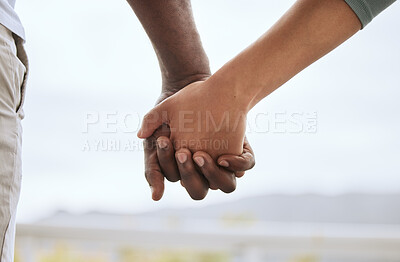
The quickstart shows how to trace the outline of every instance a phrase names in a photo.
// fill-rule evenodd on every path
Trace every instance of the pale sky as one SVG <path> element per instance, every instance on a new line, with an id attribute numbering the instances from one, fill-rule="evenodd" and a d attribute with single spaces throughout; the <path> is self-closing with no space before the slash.
<path id="1" fill-rule="evenodd" d="M 118 111 L 118 117 L 129 115 L 142 116 L 151 108 L 159 94 L 161 82 L 157 61 L 149 41 L 136 17 L 125 1 L 85 0 L 17 0 L 17 10 L 25 26 L 31 69 L 25 105 L 23 160 L 23 187 L 19 206 L 18 221 L 27 222 L 60 209 L 76 212 L 95 210 L 114 212 L 135 212 L 158 208 L 197 206 L 236 199 L 248 196 L 272 193 L 294 194 L 299 193 L 339 194 L 349 192 L 389 193 L 400 192 L 400 102 L 400 37 L 398 33 L 400 6 L 397 2 L 377 18 L 364 30 L 342 46 L 304 71 L 260 103 L 250 114 L 249 122 L 258 119 L 257 126 L 261 130 L 276 112 L 285 117 L 293 113 L 317 114 L 317 130 L 313 133 L 299 132 L 257 132 L 250 130 L 248 137 L 256 153 L 257 166 L 239 180 L 237 190 L 229 195 L 219 192 L 210 192 L 206 199 L 200 202 L 193 201 L 179 184 L 168 183 L 163 201 L 155 204 L 150 198 L 150 190 L 144 177 L 143 151 L 82 151 L 85 142 L 108 141 L 130 142 L 135 145 L 141 144 L 134 133 L 125 133 L 119 128 L 116 133 L 104 134 L 101 121 L 84 134 L 86 114 L 97 114 L 102 118 L 106 114 Z M 197 24 L 214 72 L 268 29 L 295 1 L 193 0 L 193 7 Z"/>

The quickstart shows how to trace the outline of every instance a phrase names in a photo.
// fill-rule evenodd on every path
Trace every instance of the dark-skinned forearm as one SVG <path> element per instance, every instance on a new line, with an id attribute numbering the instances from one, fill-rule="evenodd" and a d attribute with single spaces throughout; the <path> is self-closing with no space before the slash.
<path id="1" fill-rule="evenodd" d="M 190 0 L 171 0 L 167 1 L 149 0 L 127 0 L 136 14 L 143 26 L 152 43 L 158 58 L 162 75 L 163 87 L 163 92 L 175 92 L 192 82 L 207 79 L 210 75 L 209 62 L 206 54 L 203 48 L 193 17 Z"/>

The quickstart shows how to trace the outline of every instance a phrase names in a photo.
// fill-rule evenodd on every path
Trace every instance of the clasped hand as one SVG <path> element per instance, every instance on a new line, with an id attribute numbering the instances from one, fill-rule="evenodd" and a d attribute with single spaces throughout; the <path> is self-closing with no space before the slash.
<path id="1" fill-rule="evenodd" d="M 164 189 L 164 177 L 173 182 L 180 180 L 182 184 L 193 199 L 198 200 L 205 198 L 209 188 L 227 193 L 233 192 L 236 187 L 236 177 L 242 177 L 245 171 L 252 168 L 255 162 L 252 150 L 245 137 L 246 117 L 246 112 L 235 103 L 235 97 L 220 93 L 218 88 L 206 80 L 193 83 L 185 87 L 156 106 L 144 117 L 141 128 L 138 133 L 139 138 L 145 138 L 145 174 L 152 190 L 152 196 L 155 201 L 161 199 Z"/>

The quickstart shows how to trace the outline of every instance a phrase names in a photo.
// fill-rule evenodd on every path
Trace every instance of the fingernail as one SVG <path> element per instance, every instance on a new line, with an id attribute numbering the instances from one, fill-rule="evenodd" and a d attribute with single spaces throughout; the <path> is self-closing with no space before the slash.
<path id="1" fill-rule="evenodd" d="M 182 164 L 184 164 L 185 163 L 187 159 L 187 155 L 184 153 L 178 153 L 177 155 L 178 161 Z"/>
<path id="2" fill-rule="evenodd" d="M 157 140 L 157 145 L 158 143 L 159 148 L 163 149 L 167 148 L 168 144 L 165 140 L 161 139 L 159 140 Z"/>
<path id="3" fill-rule="evenodd" d="M 225 160 L 223 160 L 219 162 L 219 165 L 225 167 L 229 167 L 229 163 Z"/>
<path id="4" fill-rule="evenodd" d="M 203 157 L 195 157 L 194 160 L 199 167 L 203 167 L 205 162 Z"/>
<path id="5" fill-rule="evenodd" d="M 137 134 L 137 135 L 140 139 L 142 135 L 142 131 L 140 129 Z"/>

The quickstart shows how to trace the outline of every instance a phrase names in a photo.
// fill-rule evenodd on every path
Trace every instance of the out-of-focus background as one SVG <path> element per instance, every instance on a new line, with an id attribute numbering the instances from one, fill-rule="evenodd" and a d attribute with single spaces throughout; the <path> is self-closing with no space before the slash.
<path id="1" fill-rule="evenodd" d="M 210 192 L 205 200 L 198 202 L 192 201 L 179 183 L 167 184 L 164 199 L 156 203 L 151 201 L 149 188 L 143 174 L 143 151 L 135 134 L 141 117 L 151 108 L 159 94 L 161 82 L 157 61 L 149 41 L 136 17 L 125 1 L 79 0 L 17 0 L 17 10 L 25 26 L 31 69 L 25 109 L 23 160 L 23 187 L 19 205 L 16 247 L 16 261 L 28 262 L 113 261 L 146 261 L 150 262 L 199 261 L 296 261 L 308 262 L 331 261 L 400 261 L 400 102 L 400 37 L 398 33 L 400 5 L 396 3 L 373 21 L 368 27 L 332 53 L 311 66 L 253 108 L 248 120 L 248 137 L 256 153 L 257 166 L 240 179 L 235 193 Z M 194 15 L 214 72 L 262 34 L 293 4 L 293 0 L 269 1 L 193 0 Z"/>

